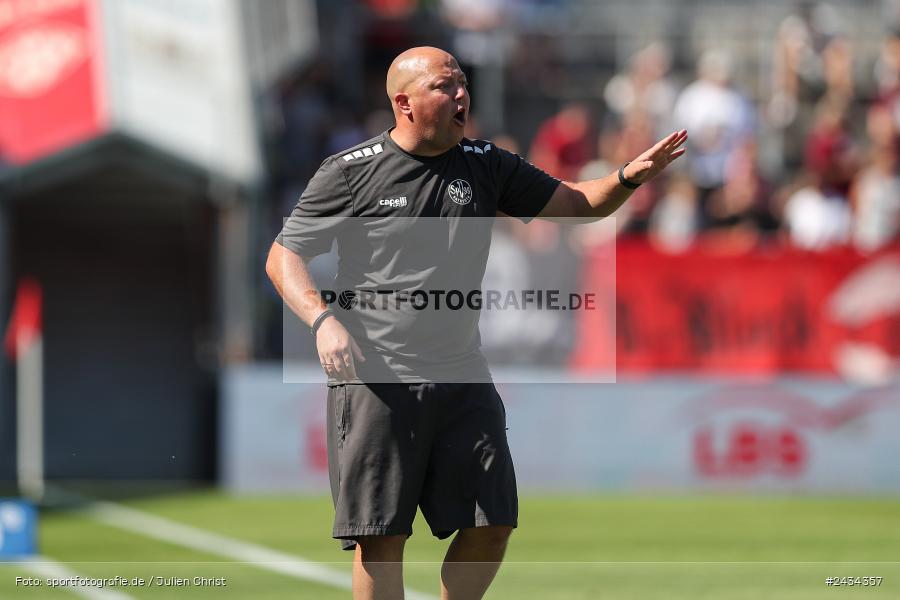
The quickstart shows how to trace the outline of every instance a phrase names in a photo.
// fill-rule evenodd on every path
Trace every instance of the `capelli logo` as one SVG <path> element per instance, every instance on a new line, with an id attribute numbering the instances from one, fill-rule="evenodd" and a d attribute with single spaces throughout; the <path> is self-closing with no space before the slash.
<path id="1" fill-rule="evenodd" d="M 400 197 L 388 198 L 379 200 L 379 206 L 386 206 L 394 208 L 403 207 L 408 206 L 408 201 L 406 196 L 398 196 Z"/>

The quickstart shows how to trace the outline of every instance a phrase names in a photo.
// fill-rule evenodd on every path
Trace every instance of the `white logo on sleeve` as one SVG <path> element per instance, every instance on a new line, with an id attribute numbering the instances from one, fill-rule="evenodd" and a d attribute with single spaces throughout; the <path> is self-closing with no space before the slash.
<path id="1" fill-rule="evenodd" d="M 451 200 L 456 203 L 462 205 L 468 204 L 472 199 L 473 193 L 471 185 L 467 181 L 460 179 L 456 179 L 448 185 L 448 194 Z"/>
<path id="2" fill-rule="evenodd" d="M 406 196 L 398 196 L 400 197 L 387 198 L 379 200 L 378 204 L 381 206 L 386 206 L 394 208 L 404 207 L 408 205 L 408 201 Z"/>

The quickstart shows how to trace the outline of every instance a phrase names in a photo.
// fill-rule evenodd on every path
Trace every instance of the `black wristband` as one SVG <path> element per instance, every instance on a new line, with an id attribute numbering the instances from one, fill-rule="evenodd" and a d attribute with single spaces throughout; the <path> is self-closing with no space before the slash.
<path id="1" fill-rule="evenodd" d="M 318 330 L 323 322 L 330 316 L 335 316 L 335 313 L 330 309 L 326 309 L 321 313 L 320 313 L 311 325 L 310 330 L 313 335 L 316 335 Z"/>
<path id="2" fill-rule="evenodd" d="M 625 187 L 632 190 L 637 189 L 642 184 L 636 183 L 627 179 L 624 174 L 624 169 L 630 162 L 623 164 L 618 171 L 618 179 L 620 184 Z"/>

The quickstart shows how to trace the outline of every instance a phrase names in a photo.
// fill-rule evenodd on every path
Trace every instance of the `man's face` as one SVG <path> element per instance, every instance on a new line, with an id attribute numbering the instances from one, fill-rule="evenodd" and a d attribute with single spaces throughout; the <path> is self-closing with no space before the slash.
<path id="1" fill-rule="evenodd" d="M 460 142 L 463 136 L 470 105 L 467 79 L 455 60 L 451 57 L 444 61 L 432 61 L 427 70 L 409 90 L 409 103 L 412 110 L 413 123 L 423 139 L 436 150 L 448 150 Z"/>

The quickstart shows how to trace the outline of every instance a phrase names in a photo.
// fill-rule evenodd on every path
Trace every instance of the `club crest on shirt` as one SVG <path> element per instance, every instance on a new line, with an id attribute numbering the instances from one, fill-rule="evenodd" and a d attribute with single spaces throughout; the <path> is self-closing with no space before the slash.
<path id="1" fill-rule="evenodd" d="M 462 179 L 457 179 L 450 183 L 447 189 L 450 199 L 457 204 L 464 205 L 468 204 L 472 199 L 473 193 L 471 185 L 466 181 Z"/>

